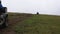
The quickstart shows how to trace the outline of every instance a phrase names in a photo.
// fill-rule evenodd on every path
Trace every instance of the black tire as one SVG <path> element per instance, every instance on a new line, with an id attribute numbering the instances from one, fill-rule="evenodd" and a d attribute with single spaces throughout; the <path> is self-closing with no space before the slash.
<path id="1" fill-rule="evenodd" d="M 2 29 L 8 27 L 8 19 L 6 18 L 5 17 L 4 22 L 1 26 Z"/>
<path id="2" fill-rule="evenodd" d="M 0 25 L 0 29 L 1 27 L 2 29 L 7 27 L 8 25 L 8 14 L 6 14 L 2 19 L 3 22 L 2 23 L 4 24 Z M 7 8 L 5 7 L 2 8 L 2 13 L 7 13 Z"/>

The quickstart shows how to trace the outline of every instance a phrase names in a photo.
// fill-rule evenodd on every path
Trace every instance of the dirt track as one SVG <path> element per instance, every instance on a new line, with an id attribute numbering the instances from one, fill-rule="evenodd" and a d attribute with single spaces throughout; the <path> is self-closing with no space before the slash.
<path id="1" fill-rule="evenodd" d="M 13 26 L 17 24 L 19 22 L 21 22 L 26 19 L 32 16 L 31 14 L 9 14 L 8 19 L 9 19 L 8 22 L 9 26 L 7 28 L 3 29 L 0 30 L 0 34 L 16 34 L 13 29 Z"/>

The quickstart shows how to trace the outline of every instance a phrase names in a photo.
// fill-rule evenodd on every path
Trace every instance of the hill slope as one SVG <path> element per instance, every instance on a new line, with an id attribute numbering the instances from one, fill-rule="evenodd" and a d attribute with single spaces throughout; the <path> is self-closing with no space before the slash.
<path id="1" fill-rule="evenodd" d="M 19 22 L 17 25 L 15 25 L 15 29 L 14 29 L 17 34 L 60 34 L 60 16 L 54 16 L 42 15 L 33 15 L 32 17 L 26 20 L 23 20 L 25 21 L 20 24 Z"/>
<path id="2" fill-rule="evenodd" d="M 14 13 L 16 14 L 12 13 L 10 14 L 9 15 L 9 24 L 8 22 L 9 26 L 9 27 L 5 29 L 4 28 L 1 32 L 1 34 L 60 34 L 60 16 L 53 16 L 49 15 L 51 16 L 47 15 L 37 15 L 25 14 L 20 14 Z"/>

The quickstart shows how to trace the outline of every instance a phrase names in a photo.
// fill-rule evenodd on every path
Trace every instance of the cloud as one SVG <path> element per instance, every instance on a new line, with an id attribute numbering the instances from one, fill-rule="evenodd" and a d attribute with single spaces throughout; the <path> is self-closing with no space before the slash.
<path id="1" fill-rule="evenodd" d="M 60 14 L 60 0 L 2 0 L 2 2 L 3 6 L 4 6 L 8 7 L 8 11 L 13 11 L 17 12 L 15 11 L 19 12 L 23 12 L 28 13 L 26 12 L 31 13 L 36 13 L 37 11 L 44 14 Z"/>

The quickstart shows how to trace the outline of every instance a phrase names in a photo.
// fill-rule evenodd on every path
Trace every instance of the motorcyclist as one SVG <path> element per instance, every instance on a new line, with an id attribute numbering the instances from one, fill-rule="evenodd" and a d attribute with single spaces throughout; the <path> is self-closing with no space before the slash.
<path id="1" fill-rule="evenodd" d="M 1 0 L 0 1 L 0 16 L 3 12 L 2 9 L 3 7 L 1 3 Z"/>
<path id="2" fill-rule="evenodd" d="M 0 1 L 0 9 L 3 8 L 2 3 L 1 5 L 1 0 Z"/>
<path id="3" fill-rule="evenodd" d="M 7 22 L 8 24 L 8 17 L 7 19 L 8 15 L 7 12 L 6 14 L 7 8 L 2 6 L 1 0 L 0 1 L 0 28 L 4 28 L 8 26 Z"/>

